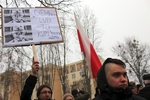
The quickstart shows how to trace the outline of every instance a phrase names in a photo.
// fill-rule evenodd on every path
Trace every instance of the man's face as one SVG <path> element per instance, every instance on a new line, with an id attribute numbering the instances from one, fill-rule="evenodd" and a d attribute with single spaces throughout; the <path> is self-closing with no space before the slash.
<path id="1" fill-rule="evenodd" d="M 40 93 L 39 98 L 42 100 L 49 100 L 51 97 L 52 96 L 51 93 L 50 89 L 45 87 L 45 88 L 42 89 Z"/>
<path id="2" fill-rule="evenodd" d="M 114 88 L 121 88 L 121 87 L 125 89 L 128 85 L 128 81 L 127 77 L 126 73 L 127 75 L 125 68 L 123 66 L 112 63 L 108 63 L 107 65 L 106 63 L 105 69 L 106 77 L 109 85 Z"/>

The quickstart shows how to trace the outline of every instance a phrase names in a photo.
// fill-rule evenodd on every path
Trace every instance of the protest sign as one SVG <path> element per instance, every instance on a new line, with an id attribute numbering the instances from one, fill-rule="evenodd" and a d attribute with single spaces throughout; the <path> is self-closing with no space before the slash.
<path id="1" fill-rule="evenodd" d="M 3 8 L 2 11 L 2 42 L 4 47 L 11 46 L 24 46 L 34 44 L 45 44 L 54 43 L 63 42 L 63 39 L 57 14 L 56 9 L 57 8 L 46 8 L 42 7 L 44 8 Z"/>

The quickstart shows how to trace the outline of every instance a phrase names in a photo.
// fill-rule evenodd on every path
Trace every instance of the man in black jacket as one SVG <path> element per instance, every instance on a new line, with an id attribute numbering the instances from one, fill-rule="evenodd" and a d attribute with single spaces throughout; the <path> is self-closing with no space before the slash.
<path id="1" fill-rule="evenodd" d="M 39 62 L 38 61 L 34 61 L 34 60 L 33 58 L 32 71 L 30 75 L 26 80 L 24 87 L 21 94 L 20 100 L 31 100 L 32 93 L 37 81 L 37 75 L 39 68 Z M 44 84 L 45 85 L 41 85 L 37 90 L 37 96 L 38 100 L 51 100 L 52 96 L 52 90 L 48 85 Z"/>
<path id="2" fill-rule="evenodd" d="M 146 98 L 144 99 L 150 100 L 150 74 L 145 74 L 144 76 L 143 74 L 143 79 L 145 87 L 141 90 L 140 90 L 139 94 L 140 96 Z"/>
<path id="3" fill-rule="evenodd" d="M 145 100 L 145 99 L 139 96 L 132 94 L 131 89 L 130 91 L 128 84 L 129 86 L 129 82 L 127 77 L 127 73 L 125 68 L 126 66 L 124 62 L 118 59 L 107 58 L 103 64 L 103 65 L 99 71 L 98 72 L 97 77 L 97 81 L 96 96 L 94 100 Z"/>

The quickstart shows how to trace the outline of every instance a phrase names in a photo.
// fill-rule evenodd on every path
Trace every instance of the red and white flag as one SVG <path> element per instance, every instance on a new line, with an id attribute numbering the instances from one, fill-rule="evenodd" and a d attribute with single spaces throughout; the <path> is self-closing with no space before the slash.
<path id="1" fill-rule="evenodd" d="M 97 54 L 96 53 L 94 48 L 93 47 L 93 46 L 87 36 L 87 35 L 84 30 L 76 16 L 75 14 L 75 19 L 77 28 L 77 32 L 80 45 L 81 50 L 85 56 L 87 62 L 89 66 L 89 68 L 91 72 L 91 74 L 93 78 L 97 78 L 97 73 L 100 68 L 102 65 L 99 59 Z"/>

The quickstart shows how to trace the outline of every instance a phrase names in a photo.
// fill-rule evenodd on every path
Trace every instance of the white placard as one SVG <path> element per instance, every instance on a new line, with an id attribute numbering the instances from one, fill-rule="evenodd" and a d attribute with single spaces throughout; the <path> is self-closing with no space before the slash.
<path id="1" fill-rule="evenodd" d="M 15 46 L 36 44 L 49 43 L 63 42 L 63 39 L 59 23 L 57 13 L 55 8 L 3 8 L 2 11 L 2 26 L 3 46 Z"/>

